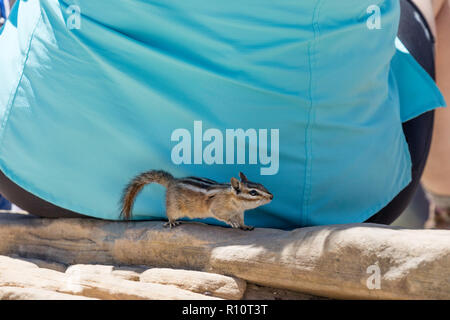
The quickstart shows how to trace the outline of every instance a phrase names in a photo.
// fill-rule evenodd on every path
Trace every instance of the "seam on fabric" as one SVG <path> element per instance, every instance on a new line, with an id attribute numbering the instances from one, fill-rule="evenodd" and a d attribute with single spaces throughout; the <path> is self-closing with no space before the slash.
<path id="1" fill-rule="evenodd" d="M 316 41 L 320 33 L 319 24 L 318 24 L 320 8 L 324 0 L 318 0 L 314 9 L 312 21 L 313 32 L 314 32 L 312 41 L 309 43 L 308 50 L 309 74 L 309 100 L 310 104 L 308 110 L 308 118 L 305 130 L 305 165 L 304 180 L 302 202 L 302 207 L 300 217 L 300 221 L 302 225 L 308 225 L 309 204 L 311 193 L 312 158 L 312 126 L 315 117 L 314 106 L 314 100 L 313 95 L 315 78 L 313 76 L 313 70 L 315 66 L 316 52 Z"/>
<path id="2" fill-rule="evenodd" d="M 26 53 L 24 57 L 19 75 L 17 79 L 17 83 L 13 88 L 11 92 L 7 102 L 3 120 L 0 127 L 0 153 L 3 145 L 3 140 L 7 123 L 11 112 L 13 103 L 16 97 L 24 72 L 26 64 L 28 60 L 31 48 L 31 44 L 38 26 L 42 20 L 42 13 L 40 13 L 38 18 L 34 26 L 27 44 Z"/>

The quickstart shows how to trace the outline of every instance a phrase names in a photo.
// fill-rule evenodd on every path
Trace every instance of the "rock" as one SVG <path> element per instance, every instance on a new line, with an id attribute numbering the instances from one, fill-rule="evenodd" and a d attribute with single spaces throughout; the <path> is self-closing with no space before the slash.
<path id="1" fill-rule="evenodd" d="M 164 268 L 153 268 L 143 272 L 140 276 L 140 281 L 145 282 L 173 285 L 183 289 L 203 294 L 209 294 L 216 297 L 227 299 L 239 300 L 243 297 L 246 287 L 246 282 L 240 279 L 217 274 L 196 271 Z"/>
<path id="2" fill-rule="evenodd" d="M 94 219 L 42 219 L 29 216 L 0 213 L 0 254 L 17 254 L 24 257 L 57 262 L 65 265 L 80 264 L 94 264 L 163 267 L 202 271 L 233 276 L 259 285 L 289 290 L 331 298 L 379 299 L 450 299 L 450 230 L 413 230 L 370 224 L 357 224 L 310 227 L 287 231 L 258 228 L 251 232 L 194 223 L 185 223 L 173 229 L 164 228 L 161 222 L 144 221 L 138 222 L 117 222 Z"/>
<path id="3" fill-rule="evenodd" d="M 42 289 L 34 288 L 28 288 L 14 287 L 2 286 L 0 289 L 0 300 L 94 300 L 96 299 L 86 297 L 68 294 L 60 293 L 52 291 Z"/>
<path id="4" fill-rule="evenodd" d="M 113 270 L 112 273 L 113 276 L 127 280 L 134 281 L 139 281 L 140 279 L 140 274 L 134 271 L 120 270 Z"/>
<path id="5" fill-rule="evenodd" d="M 144 272 L 148 268 L 142 268 L 118 267 L 110 265 L 93 265 L 79 264 L 77 265 L 70 266 L 66 273 L 79 273 L 96 275 L 103 276 L 111 276 L 116 277 L 122 279 L 134 281 L 140 281 L 140 273 Z"/>
<path id="6" fill-rule="evenodd" d="M 279 289 L 261 286 L 254 284 L 248 283 L 245 293 L 242 300 L 322 300 L 327 298 L 322 298 L 315 296 L 283 289 Z"/>
<path id="7" fill-rule="evenodd" d="M 69 267 L 66 272 L 68 274 L 73 274 L 77 273 L 82 274 L 88 274 L 100 276 L 111 276 L 120 279 L 135 281 L 140 281 L 140 273 L 134 270 L 128 270 L 119 268 L 114 266 L 100 265 L 86 265 L 80 264 L 78 265 L 74 265 Z M 146 271 L 145 269 L 140 272 Z"/>
<path id="8" fill-rule="evenodd" d="M 45 260 L 29 258 L 23 258 L 16 255 L 10 255 L 11 258 L 17 258 L 24 261 L 30 262 L 36 265 L 41 268 L 44 268 L 62 272 L 64 272 L 68 268 L 64 265 L 59 263 L 46 261 Z"/>
<path id="9" fill-rule="evenodd" d="M 111 266 L 102 266 L 76 265 L 68 268 L 65 273 L 73 280 L 74 288 L 78 286 L 81 295 L 94 297 L 102 299 L 137 299 L 168 300 L 207 300 L 215 298 L 180 289 L 174 286 L 165 285 L 124 280 L 108 271 L 112 271 Z M 72 289 L 77 292 L 78 289 Z"/>
<path id="10" fill-rule="evenodd" d="M 26 288 L 30 298 L 39 295 L 50 296 L 51 292 L 101 299 L 156 299 L 173 300 L 177 299 L 190 300 L 207 300 L 215 298 L 180 289 L 174 286 L 168 286 L 164 285 L 125 280 L 119 277 L 112 275 L 110 266 L 72 266 L 67 269 L 65 273 L 39 267 L 32 263 L 25 261 L 4 256 L 0 256 L 0 288 L 7 288 L 2 294 L 6 297 L 11 297 L 18 296 L 19 291 L 24 294 L 25 290 L 12 291 L 10 287 Z"/>

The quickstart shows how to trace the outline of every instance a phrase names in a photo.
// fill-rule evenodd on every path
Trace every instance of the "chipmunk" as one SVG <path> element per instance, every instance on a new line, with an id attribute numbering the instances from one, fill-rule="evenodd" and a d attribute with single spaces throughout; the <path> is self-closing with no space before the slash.
<path id="1" fill-rule="evenodd" d="M 173 228 L 181 223 L 176 220 L 183 217 L 196 218 L 203 218 L 212 217 L 224 222 L 235 228 L 239 228 L 243 230 L 253 230 L 254 227 L 244 225 L 244 214 L 245 210 L 252 209 L 269 203 L 274 197 L 263 185 L 249 181 L 245 175 L 241 172 L 239 174 L 241 181 L 233 177 L 231 178 L 230 183 L 219 183 L 211 179 L 197 177 L 175 178 L 168 172 L 159 170 L 152 170 L 140 174 L 130 181 L 128 185 L 124 189 L 121 201 L 121 216 L 126 219 L 130 219 L 132 209 L 135 199 L 144 186 L 151 183 L 157 183 L 166 187 L 166 214 L 169 220 L 163 226 Z"/>

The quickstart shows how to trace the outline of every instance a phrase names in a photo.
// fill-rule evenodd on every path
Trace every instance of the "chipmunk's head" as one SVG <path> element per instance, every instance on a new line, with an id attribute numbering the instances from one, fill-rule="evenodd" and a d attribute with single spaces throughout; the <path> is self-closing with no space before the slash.
<path id="1" fill-rule="evenodd" d="M 241 181 L 235 178 L 231 178 L 231 187 L 233 192 L 236 196 L 242 203 L 245 209 L 252 209 L 268 203 L 272 201 L 273 195 L 261 184 L 249 181 L 245 175 L 241 171 L 239 174 Z"/>

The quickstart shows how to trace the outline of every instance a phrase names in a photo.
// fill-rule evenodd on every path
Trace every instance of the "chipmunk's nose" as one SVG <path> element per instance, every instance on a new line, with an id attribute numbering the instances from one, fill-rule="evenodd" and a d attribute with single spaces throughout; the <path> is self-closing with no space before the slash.
<path id="1" fill-rule="evenodd" d="M 274 196 L 272 195 L 274 194 L 270 194 L 270 199 L 272 200 Z"/>

